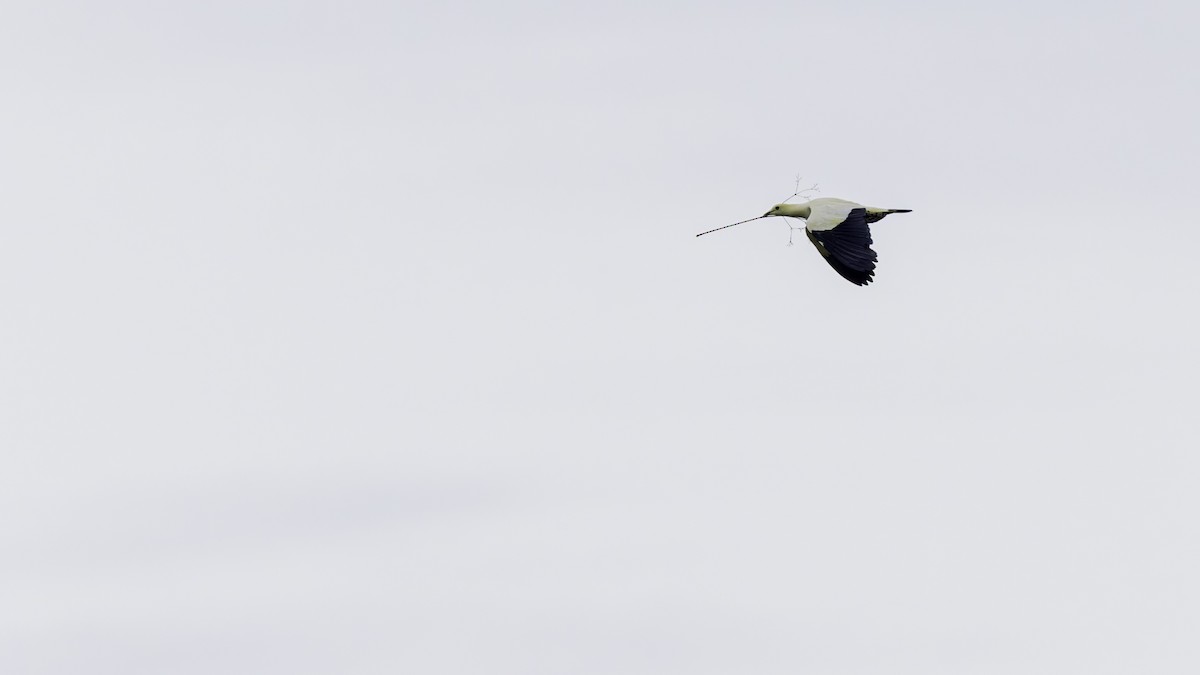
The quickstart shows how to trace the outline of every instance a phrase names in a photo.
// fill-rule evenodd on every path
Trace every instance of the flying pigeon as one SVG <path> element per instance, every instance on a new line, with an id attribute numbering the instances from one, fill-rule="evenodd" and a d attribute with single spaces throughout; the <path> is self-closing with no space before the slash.
<path id="1" fill-rule="evenodd" d="M 890 209 L 870 207 L 839 198 L 817 198 L 804 203 L 793 204 L 787 203 L 776 204 L 764 215 L 698 234 L 697 237 L 722 229 L 764 218 L 778 216 L 805 219 L 805 232 L 808 238 L 833 269 L 850 282 L 860 286 L 868 284 L 873 280 L 877 254 L 871 247 L 872 241 L 869 226 L 892 213 L 909 213 L 912 209 Z"/>

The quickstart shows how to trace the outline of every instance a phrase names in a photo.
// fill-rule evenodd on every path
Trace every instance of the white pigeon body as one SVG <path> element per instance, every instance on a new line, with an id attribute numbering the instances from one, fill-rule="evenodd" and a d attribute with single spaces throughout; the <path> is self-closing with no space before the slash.
<path id="1" fill-rule="evenodd" d="M 871 249 L 872 241 L 869 225 L 893 213 L 908 213 L 910 209 L 892 209 L 869 207 L 847 200 L 835 198 L 817 198 L 801 204 L 777 204 L 762 217 L 781 216 L 805 219 L 805 232 L 811 242 L 831 266 L 842 276 L 856 285 L 865 285 L 873 281 L 877 253 Z"/>

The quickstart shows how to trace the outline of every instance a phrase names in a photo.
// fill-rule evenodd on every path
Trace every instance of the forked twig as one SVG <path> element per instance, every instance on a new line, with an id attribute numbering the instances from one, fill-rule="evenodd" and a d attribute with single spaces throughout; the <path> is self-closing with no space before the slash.
<path id="1" fill-rule="evenodd" d="M 788 247 L 793 246 L 793 237 L 795 229 L 802 229 L 804 226 L 798 227 L 793 225 L 790 218 L 785 221 L 789 228 L 789 236 Z"/>
<path id="2" fill-rule="evenodd" d="M 804 196 L 808 193 L 813 192 L 820 192 L 819 184 L 815 183 L 811 186 L 802 190 L 800 188 L 800 184 L 802 177 L 798 174 L 797 174 L 794 193 L 784 200 L 782 203 L 786 203 L 791 199 L 798 196 Z"/>
<path id="3" fill-rule="evenodd" d="M 795 189 L 792 195 L 786 199 L 781 203 L 786 203 L 794 197 L 803 196 L 811 192 L 820 192 L 818 184 L 814 183 L 810 188 L 800 189 L 801 176 L 798 174 L 796 178 Z M 764 215 L 709 230 L 695 235 L 697 237 L 745 223 L 762 219 L 772 215 L 769 213 Z M 793 216 L 784 216 L 790 229 L 788 246 L 793 246 L 793 241 L 794 231 L 801 228 L 792 225 Z"/>
<path id="4" fill-rule="evenodd" d="M 820 192 L 819 184 L 815 183 L 808 188 L 801 190 L 800 185 L 802 178 L 799 172 L 796 177 L 794 193 L 783 201 L 784 204 L 796 197 L 803 197 L 812 192 Z M 799 228 L 793 225 L 791 218 L 787 218 L 785 221 L 789 227 L 789 238 L 788 245 L 789 247 L 794 245 L 793 239 L 794 231 Z"/>

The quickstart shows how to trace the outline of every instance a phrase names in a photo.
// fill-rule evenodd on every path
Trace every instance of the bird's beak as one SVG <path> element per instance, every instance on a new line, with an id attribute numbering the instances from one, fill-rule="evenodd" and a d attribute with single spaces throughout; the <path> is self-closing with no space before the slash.
<path id="1" fill-rule="evenodd" d="M 764 214 L 760 217 L 768 217 L 772 215 L 772 213 L 770 212 L 768 212 Z"/>

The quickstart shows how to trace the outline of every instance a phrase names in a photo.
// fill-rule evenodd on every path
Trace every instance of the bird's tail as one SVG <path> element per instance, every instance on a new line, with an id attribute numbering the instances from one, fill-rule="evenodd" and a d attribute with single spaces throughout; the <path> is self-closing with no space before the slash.
<path id="1" fill-rule="evenodd" d="M 899 213 L 907 213 L 911 212 L 911 209 L 891 209 L 875 208 L 867 207 L 866 218 L 867 223 L 873 223 L 877 222 L 890 214 Z"/>

